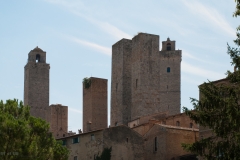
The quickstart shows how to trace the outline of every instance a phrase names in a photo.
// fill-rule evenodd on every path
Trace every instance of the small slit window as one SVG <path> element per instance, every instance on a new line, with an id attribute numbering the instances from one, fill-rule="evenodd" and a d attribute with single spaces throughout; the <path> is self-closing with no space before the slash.
<path id="1" fill-rule="evenodd" d="M 171 49 L 171 44 L 169 43 L 167 43 L 167 51 L 170 51 Z"/>
<path id="2" fill-rule="evenodd" d="M 156 138 L 155 136 L 154 141 L 154 151 L 156 152 L 158 148 L 157 136 Z"/>
<path id="3" fill-rule="evenodd" d="M 170 73 L 170 67 L 167 67 L 167 73 Z"/>
<path id="4" fill-rule="evenodd" d="M 136 89 L 138 85 L 138 79 L 136 79 Z"/>

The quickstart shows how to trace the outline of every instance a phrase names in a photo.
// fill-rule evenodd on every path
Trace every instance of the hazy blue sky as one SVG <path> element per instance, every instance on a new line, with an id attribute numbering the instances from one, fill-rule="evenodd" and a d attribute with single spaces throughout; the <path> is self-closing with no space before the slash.
<path id="1" fill-rule="evenodd" d="M 50 63 L 50 104 L 61 104 L 69 106 L 69 130 L 77 131 L 77 129 L 82 128 L 82 78 L 91 76 L 108 79 L 108 89 L 110 89 L 111 77 L 111 46 L 122 38 L 131 38 L 139 32 L 143 32 L 160 35 L 160 41 L 166 40 L 168 36 L 172 40 L 176 40 L 176 49 L 182 50 L 181 77 L 181 106 L 192 107 L 188 97 L 198 98 L 198 85 L 208 80 L 215 80 L 224 78 L 227 70 L 234 70 L 230 63 L 230 59 L 226 52 L 228 43 L 232 45 L 232 40 L 235 39 L 235 29 L 239 24 L 239 18 L 233 18 L 232 14 L 235 8 L 234 0 L 151 0 L 123 0 L 119 1 L 115 0 L 87 0 L 83 1 L 79 0 L 0 0 L 0 7 L 0 99 L 4 100 L 16 98 L 23 101 L 24 73 L 24 67 L 27 61 L 29 51 L 38 46 L 42 49 L 47 52 L 47 63 Z M 108 100 L 110 105 L 110 90 Z"/>

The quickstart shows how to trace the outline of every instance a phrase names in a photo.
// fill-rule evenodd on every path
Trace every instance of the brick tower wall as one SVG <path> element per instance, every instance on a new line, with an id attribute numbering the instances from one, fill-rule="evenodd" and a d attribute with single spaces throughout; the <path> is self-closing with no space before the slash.
<path id="1" fill-rule="evenodd" d="M 92 77 L 90 77 L 91 81 L 91 84 L 89 88 L 85 88 L 83 83 L 83 132 L 87 132 L 104 128 L 107 128 L 108 123 L 107 122 L 107 79 L 103 79 Z"/>
<path id="2" fill-rule="evenodd" d="M 50 65 L 46 63 L 46 52 L 43 51 L 38 47 L 33 50 L 31 50 L 28 56 L 28 61 L 24 68 L 24 105 L 28 105 L 32 108 L 30 108 L 30 113 L 32 116 L 39 117 L 45 120 L 49 121 L 47 114 L 48 114 L 47 110 L 49 106 L 49 73 Z"/>
<path id="3" fill-rule="evenodd" d="M 111 126 L 113 126 L 123 124 L 127 125 L 128 122 L 131 118 L 131 60 L 132 40 L 123 39 L 118 42 L 112 46 L 112 71 L 111 92 Z"/>
<path id="4" fill-rule="evenodd" d="M 53 134 L 55 138 L 59 138 L 67 136 L 68 130 L 68 107 L 60 104 L 55 104 L 57 105 L 50 105 L 51 111 L 51 119 L 50 130 Z"/>

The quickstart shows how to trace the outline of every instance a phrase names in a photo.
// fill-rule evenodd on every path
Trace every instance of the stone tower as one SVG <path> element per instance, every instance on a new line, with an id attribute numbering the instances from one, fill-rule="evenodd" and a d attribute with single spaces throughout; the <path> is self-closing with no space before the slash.
<path id="1" fill-rule="evenodd" d="M 59 138 L 67 136 L 68 130 L 68 107 L 60 104 L 54 104 L 56 105 L 51 104 L 49 108 L 51 109 L 50 114 L 51 112 L 50 121 L 51 121 L 50 125 L 50 129 L 53 134 L 55 138 Z"/>
<path id="2" fill-rule="evenodd" d="M 24 68 L 24 105 L 28 105 L 31 107 L 30 110 L 30 114 L 33 116 L 41 118 L 49 122 L 50 121 L 48 113 L 49 107 L 49 73 L 50 65 L 46 63 L 46 52 L 45 52 L 41 49 L 37 47 L 35 48 L 29 52 L 28 57 L 28 61 Z"/>
<path id="3" fill-rule="evenodd" d="M 96 78 L 94 77 L 89 77 L 90 83 L 88 87 L 85 86 L 84 81 L 83 84 L 83 132 L 87 132 L 105 128 L 107 128 L 107 79 Z"/>
<path id="4" fill-rule="evenodd" d="M 132 41 L 127 39 L 123 39 L 118 42 L 112 46 L 112 67 L 111 96 L 111 125 L 117 125 L 117 123 L 126 124 L 131 120 L 131 70 L 132 42 Z M 113 121 L 114 124 L 112 124 Z"/>
<path id="5" fill-rule="evenodd" d="M 180 74 L 181 54 L 180 50 L 175 51 L 175 41 L 171 41 L 169 39 L 163 43 L 162 50 L 159 52 L 159 36 L 145 33 L 140 33 L 131 40 L 123 39 L 112 46 L 112 71 L 111 94 L 111 126 L 122 124 L 127 125 L 129 121 L 133 120 L 140 117 L 155 114 L 161 112 L 166 112 L 170 115 L 180 113 Z"/>

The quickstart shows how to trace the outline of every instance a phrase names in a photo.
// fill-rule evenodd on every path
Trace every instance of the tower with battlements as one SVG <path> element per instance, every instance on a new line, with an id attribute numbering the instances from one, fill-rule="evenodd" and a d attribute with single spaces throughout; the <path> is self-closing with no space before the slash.
<path id="1" fill-rule="evenodd" d="M 155 114 L 163 111 L 169 115 L 180 113 L 180 92 L 181 50 L 175 50 L 175 41 L 171 41 L 168 37 L 167 41 L 163 41 L 161 51 L 159 51 L 159 35 L 140 33 L 131 40 L 123 39 L 112 46 L 112 70 L 111 93 L 111 126 L 122 124 L 127 125 L 129 121 L 131 121 L 140 117 Z"/>

